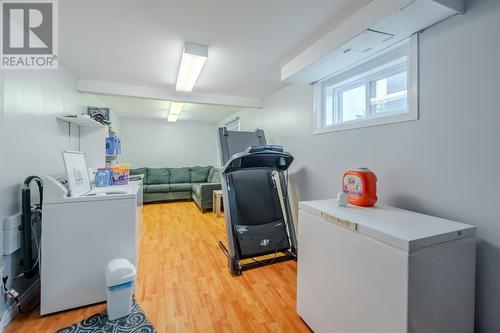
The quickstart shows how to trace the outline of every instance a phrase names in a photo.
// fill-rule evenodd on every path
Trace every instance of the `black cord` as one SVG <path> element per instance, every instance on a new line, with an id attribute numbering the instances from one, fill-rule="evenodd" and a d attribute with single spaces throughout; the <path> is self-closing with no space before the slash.
<path id="1" fill-rule="evenodd" d="M 253 261 L 262 265 L 263 266 L 269 265 L 273 264 L 277 256 L 277 252 L 278 250 L 276 247 L 273 258 L 272 259 L 269 263 L 265 263 L 261 261 L 254 258 L 255 257 L 249 258 Z"/>
<path id="2" fill-rule="evenodd" d="M 3 288 L 6 294 L 8 291 L 6 287 L 6 284 L 8 280 L 8 276 L 4 276 L 3 278 L 2 276 Z"/>
<path id="3" fill-rule="evenodd" d="M 278 248 L 276 248 L 274 252 L 274 255 L 272 259 L 269 263 L 265 263 L 259 260 L 254 258 L 255 257 L 249 258 L 253 261 L 257 263 L 259 263 L 264 266 L 266 265 L 270 265 L 274 263 L 274 262 L 277 257 Z M 281 244 L 287 237 L 288 236 L 284 236 L 280 241 L 278 244 Z"/>
<path id="4" fill-rule="evenodd" d="M 33 302 L 34 305 L 30 308 L 28 309 L 23 309 L 23 308 L 20 303 L 19 298 L 18 296 L 14 296 L 10 293 L 6 286 L 6 284 L 8 280 L 9 277 L 8 276 L 4 276 L 3 278 L 2 276 L 3 287 L 5 295 L 6 295 L 14 300 L 18 309 L 18 312 L 21 313 L 29 313 L 33 311 L 38 305 L 37 302 Z"/>

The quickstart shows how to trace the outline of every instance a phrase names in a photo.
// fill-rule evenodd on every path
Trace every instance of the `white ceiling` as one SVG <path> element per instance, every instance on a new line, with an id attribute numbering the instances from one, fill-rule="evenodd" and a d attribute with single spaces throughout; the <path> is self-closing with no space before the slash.
<path id="1" fill-rule="evenodd" d="M 120 117 L 128 117 L 149 118 L 166 119 L 170 105 L 169 101 L 158 100 L 119 96 L 103 95 L 98 95 L 99 99 L 117 115 Z M 178 121 L 193 121 L 215 123 L 219 123 L 231 114 L 240 110 L 240 108 L 227 106 L 210 105 L 202 104 L 185 103 Z"/>
<path id="2" fill-rule="evenodd" d="M 359 7 L 360 0 L 137 0 L 59 0 L 60 12 L 60 48 L 61 62 L 69 68 L 78 79 L 107 81 L 155 87 L 174 87 L 184 40 L 209 45 L 209 58 L 194 90 L 201 92 L 262 98 L 281 87 L 279 69 L 302 45 L 312 43 L 338 15 L 349 6 Z"/>
<path id="3" fill-rule="evenodd" d="M 337 24 L 371 0 L 136 0 L 59 0 L 59 49 L 61 62 L 80 80 L 106 81 L 168 90 L 174 88 L 184 40 L 209 46 L 209 58 L 192 93 L 217 94 L 261 99 L 284 86 L 280 79 L 280 67 L 298 53 L 321 37 Z M 223 112 L 217 107 L 205 107 L 214 113 Z M 144 105 L 148 111 L 140 112 L 155 113 Z"/>

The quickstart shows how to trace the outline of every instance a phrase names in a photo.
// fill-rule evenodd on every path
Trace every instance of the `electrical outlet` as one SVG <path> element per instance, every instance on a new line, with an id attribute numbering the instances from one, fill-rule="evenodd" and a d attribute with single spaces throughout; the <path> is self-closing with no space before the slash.
<path id="1" fill-rule="evenodd" d="M 10 289 L 7 293 L 7 295 L 11 298 L 12 298 L 16 299 L 19 295 L 19 293 L 14 289 Z"/>

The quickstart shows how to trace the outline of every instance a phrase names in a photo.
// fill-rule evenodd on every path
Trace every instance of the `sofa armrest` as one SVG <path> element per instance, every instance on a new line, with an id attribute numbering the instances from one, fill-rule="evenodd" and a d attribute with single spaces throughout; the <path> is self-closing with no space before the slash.
<path id="1" fill-rule="evenodd" d="M 209 199 L 211 203 L 212 200 L 213 192 L 215 190 L 221 190 L 221 184 L 219 183 L 203 183 L 205 184 L 201 184 L 201 198 L 202 200 L 206 200 Z"/>
<path id="2" fill-rule="evenodd" d="M 200 209 L 203 211 L 207 210 L 212 208 L 213 204 L 213 191 L 216 190 L 220 190 L 221 188 L 221 184 L 219 183 L 202 183 L 204 184 L 200 184 L 200 196 L 196 198 L 197 203 Z M 193 196 L 195 195 L 193 191 Z"/>

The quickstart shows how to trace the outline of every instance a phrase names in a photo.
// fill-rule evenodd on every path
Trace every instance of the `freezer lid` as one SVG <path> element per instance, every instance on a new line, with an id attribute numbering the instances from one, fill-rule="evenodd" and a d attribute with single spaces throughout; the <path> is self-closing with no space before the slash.
<path id="1" fill-rule="evenodd" d="M 339 207 L 335 199 L 328 200 L 308 201 L 299 203 L 299 209 L 320 217 L 324 220 L 341 226 L 406 251 L 415 251 L 422 248 L 429 247 L 463 238 L 474 237 L 475 233 L 475 227 L 470 225 L 388 206 L 380 205 L 368 208 L 349 205 L 345 207 Z"/>

